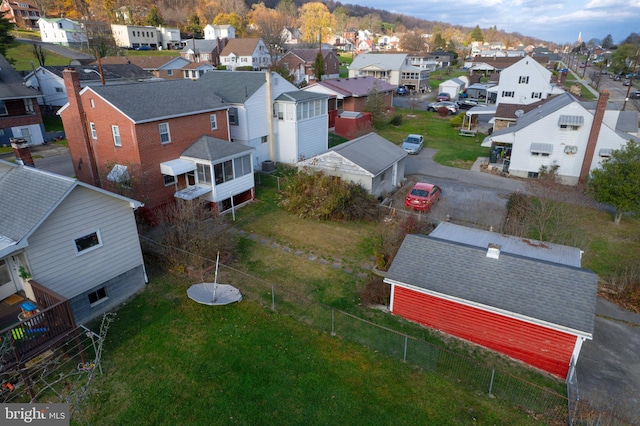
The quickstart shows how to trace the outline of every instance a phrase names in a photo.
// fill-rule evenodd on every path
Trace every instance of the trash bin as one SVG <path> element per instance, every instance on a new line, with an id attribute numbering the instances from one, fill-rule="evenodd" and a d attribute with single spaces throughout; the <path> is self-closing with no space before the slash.
<path id="1" fill-rule="evenodd" d="M 490 150 L 490 156 L 489 163 L 493 164 L 497 163 L 498 156 L 499 154 L 499 150 L 495 147 Z"/>

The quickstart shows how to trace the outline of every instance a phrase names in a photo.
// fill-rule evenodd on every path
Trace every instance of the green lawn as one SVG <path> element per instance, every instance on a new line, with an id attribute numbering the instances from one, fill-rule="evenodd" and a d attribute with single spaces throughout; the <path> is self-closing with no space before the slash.
<path id="1" fill-rule="evenodd" d="M 275 424 L 414 425 L 418 423 L 428 425 L 495 424 L 540 424 L 524 413 L 484 394 L 467 391 L 461 386 L 389 358 L 382 354 L 316 330 L 296 320 L 271 311 L 250 300 L 231 305 L 214 307 L 196 304 L 185 296 L 189 283 L 183 278 L 152 270 L 146 291 L 122 308 L 109 332 L 103 360 L 104 375 L 98 375 L 88 403 L 74 419 L 79 424 L 104 425 L 122 424 L 151 425 L 200 424 L 205 425 L 228 424 Z"/>
<path id="2" fill-rule="evenodd" d="M 378 127 L 377 132 L 382 136 L 398 145 L 409 133 L 422 134 L 425 138 L 425 146 L 439 150 L 433 159 L 440 164 L 466 169 L 470 169 L 477 157 L 489 157 L 489 149 L 479 146 L 485 136 L 479 133 L 476 138 L 470 137 L 465 137 L 458 135 L 458 129 L 452 125 L 450 121 L 451 117 L 440 117 L 437 113 L 425 111 L 396 108 L 396 113 L 402 115 L 403 119 L 401 126 L 394 126 L 388 123 Z"/>
<path id="3" fill-rule="evenodd" d="M 32 66 L 36 68 L 40 65 L 33 53 L 33 45 L 25 43 L 15 42 L 7 50 L 6 57 L 16 61 L 13 65 L 17 71 L 32 71 Z M 60 66 L 69 65 L 70 59 L 64 56 L 56 54 L 47 50 L 46 53 L 45 65 Z"/>

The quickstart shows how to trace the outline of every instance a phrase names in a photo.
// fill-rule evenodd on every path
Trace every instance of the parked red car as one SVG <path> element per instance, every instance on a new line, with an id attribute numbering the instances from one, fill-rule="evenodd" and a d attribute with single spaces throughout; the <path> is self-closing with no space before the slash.
<path id="1" fill-rule="evenodd" d="M 429 212 L 432 205 L 438 200 L 442 193 L 442 190 L 436 185 L 425 183 L 417 182 L 405 198 L 405 207 L 412 208 L 413 210 Z"/>
<path id="2" fill-rule="evenodd" d="M 449 94 L 445 92 L 441 93 L 439 93 L 436 98 L 437 101 L 450 101 L 450 99 L 451 99 Z"/>

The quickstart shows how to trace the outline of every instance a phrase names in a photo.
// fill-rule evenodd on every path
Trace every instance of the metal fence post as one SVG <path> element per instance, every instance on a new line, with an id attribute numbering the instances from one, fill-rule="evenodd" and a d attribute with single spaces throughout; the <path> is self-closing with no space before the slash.
<path id="1" fill-rule="evenodd" d="M 331 335 L 334 336 L 336 335 L 335 328 L 335 309 L 332 308 L 331 325 Z"/>
<path id="2" fill-rule="evenodd" d="M 271 309 L 274 310 L 275 310 L 275 290 L 273 284 L 272 287 L 272 305 Z"/>
<path id="3" fill-rule="evenodd" d="M 408 343 L 408 337 L 409 336 L 405 335 L 404 342 L 404 349 L 403 358 L 403 362 L 406 362 L 407 349 Z"/>
<path id="4" fill-rule="evenodd" d="M 489 389 L 489 396 L 492 397 L 493 397 L 492 390 L 494 379 L 495 373 L 495 369 L 492 369 L 492 373 L 491 378 Z"/>

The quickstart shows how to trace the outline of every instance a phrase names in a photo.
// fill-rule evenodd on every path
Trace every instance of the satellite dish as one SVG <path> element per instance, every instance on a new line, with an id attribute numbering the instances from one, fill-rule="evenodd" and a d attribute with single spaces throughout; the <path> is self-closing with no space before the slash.
<path id="1" fill-rule="evenodd" d="M 516 110 L 514 114 L 515 114 L 516 117 L 521 117 L 524 113 L 525 112 L 521 109 L 517 110 Z"/>

